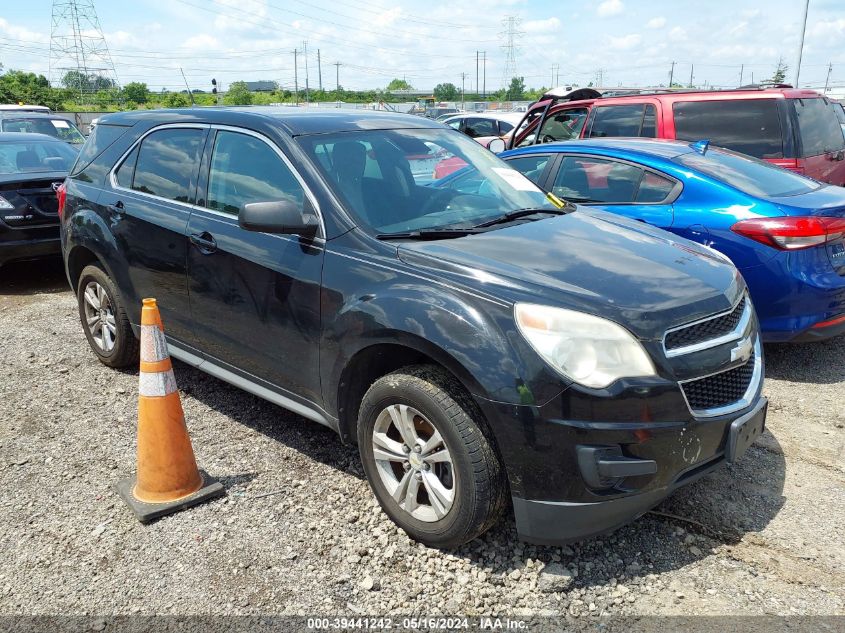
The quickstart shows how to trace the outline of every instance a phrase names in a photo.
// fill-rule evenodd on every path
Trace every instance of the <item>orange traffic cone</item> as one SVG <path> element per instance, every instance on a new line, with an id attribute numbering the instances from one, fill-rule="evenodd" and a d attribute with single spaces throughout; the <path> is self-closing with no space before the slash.
<path id="1" fill-rule="evenodd" d="M 147 522 L 224 494 L 223 486 L 203 472 L 198 470 L 179 397 L 156 300 L 143 298 L 141 322 L 137 463 L 137 476 L 119 482 L 117 489 L 141 522 Z"/>

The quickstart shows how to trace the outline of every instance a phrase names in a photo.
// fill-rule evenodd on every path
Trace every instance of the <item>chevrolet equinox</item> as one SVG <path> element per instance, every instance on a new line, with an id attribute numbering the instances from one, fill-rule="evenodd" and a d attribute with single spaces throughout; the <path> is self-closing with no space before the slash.
<path id="1" fill-rule="evenodd" d="M 188 364 L 335 430 L 345 442 L 357 443 L 368 482 L 385 512 L 414 539 L 434 547 L 454 547 L 483 533 L 512 505 L 519 535 L 536 543 L 562 543 L 613 529 L 647 511 L 677 487 L 738 458 L 764 429 L 767 401 L 761 396 L 763 363 L 757 320 L 742 277 L 719 253 L 640 223 L 593 208 L 577 207 L 543 192 L 517 171 L 462 133 L 417 116 L 361 111 L 255 108 L 207 108 L 109 114 L 101 118 L 58 194 L 65 266 L 88 342 L 98 358 L 111 368 L 137 364 L 141 298 L 157 297 L 171 354 Z M 457 161 L 470 177 L 436 179 L 434 167 L 442 160 Z"/>

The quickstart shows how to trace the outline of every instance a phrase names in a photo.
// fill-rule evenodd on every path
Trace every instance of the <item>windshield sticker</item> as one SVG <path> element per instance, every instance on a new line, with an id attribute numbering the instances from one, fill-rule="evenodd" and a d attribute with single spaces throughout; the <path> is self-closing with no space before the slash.
<path id="1" fill-rule="evenodd" d="M 535 192 L 539 190 L 530 180 L 519 172 L 509 168 L 497 168 L 495 167 L 491 169 L 514 189 L 520 191 L 528 191 Z"/>
<path id="2" fill-rule="evenodd" d="M 51 122 L 55 128 L 60 129 L 60 128 L 64 128 L 66 129 L 70 127 L 69 123 L 67 121 L 61 120 L 51 120 Z"/>

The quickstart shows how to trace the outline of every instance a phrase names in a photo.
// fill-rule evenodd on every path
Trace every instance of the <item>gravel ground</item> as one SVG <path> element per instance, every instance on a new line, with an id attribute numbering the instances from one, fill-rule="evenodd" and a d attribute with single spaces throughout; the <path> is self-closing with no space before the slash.
<path id="1" fill-rule="evenodd" d="M 0 552 L 0 614 L 381 614 L 554 615 L 585 624 L 604 615 L 780 614 L 845 614 L 845 466 L 843 460 L 845 373 L 845 338 L 818 345 L 767 348 L 767 394 L 771 400 L 768 430 L 736 466 L 722 469 L 681 490 L 653 512 L 610 535 L 566 547 L 539 547 L 518 542 L 510 517 L 478 541 L 451 552 L 428 549 L 409 540 L 378 508 L 363 477 L 356 450 L 342 445 L 332 432 L 177 362 L 174 368 L 199 464 L 226 485 L 227 497 L 143 526 L 136 521 L 111 486 L 133 471 L 137 371 L 114 371 L 100 364 L 89 350 L 58 262 L 3 268 L 0 291 Z"/>

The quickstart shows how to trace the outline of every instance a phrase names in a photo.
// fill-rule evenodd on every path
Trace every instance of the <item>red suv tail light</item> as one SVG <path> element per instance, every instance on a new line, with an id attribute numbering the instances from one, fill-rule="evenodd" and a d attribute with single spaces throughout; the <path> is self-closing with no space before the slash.
<path id="1" fill-rule="evenodd" d="M 814 247 L 842 238 L 845 234 L 845 218 L 825 217 L 788 217 L 750 219 L 738 222 L 731 227 L 731 231 L 780 250 L 795 250 Z"/>
<path id="2" fill-rule="evenodd" d="M 58 202 L 58 214 L 60 218 L 62 218 L 65 204 L 66 200 L 66 186 L 64 182 L 56 189 L 56 194 Z"/>

